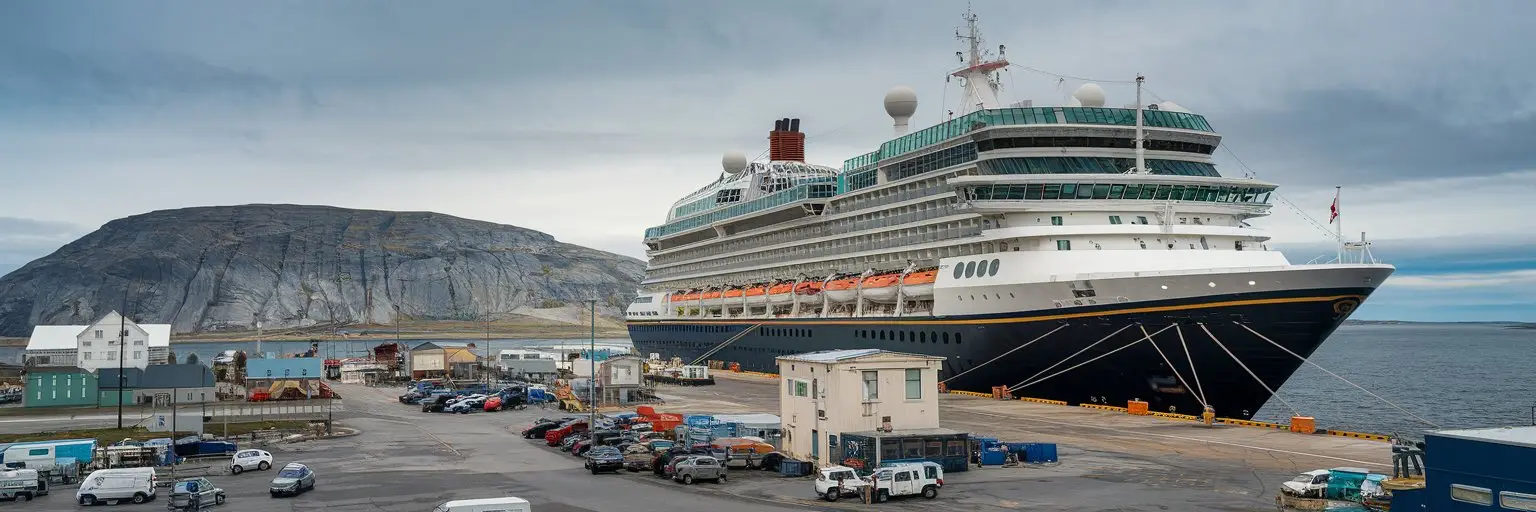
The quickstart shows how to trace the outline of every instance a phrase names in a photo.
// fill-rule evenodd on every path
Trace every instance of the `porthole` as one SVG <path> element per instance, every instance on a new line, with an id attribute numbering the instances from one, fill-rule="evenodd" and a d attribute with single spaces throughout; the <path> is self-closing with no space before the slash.
<path id="1" fill-rule="evenodd" d="M 918 335 L 919 340 L 924 343 L 927 341 L 927 337 L 925 332 L 919 332 Z"/>
<path id="2" fill-rule="evenodd" d="M 969 278 L 974 276 L 976 266 L 976 262 L 972 261 L 965 264 L 965 268 L 964 277 Z"/>
<path id="3" fill-rule="evenodd" d="M 907 341 L 905 336 L 905 332 L 903 331 L 898 331 L 897 334 L 898 341 L 904 342 Z"/>
<path id="4" fill-rule="evenodd" d="M 964 264 L 956 264 L 953 275 L 954 279 L 959 279 L 963 277 L 964 273 Z"/>
<path id="5" fill-rule="evenodd" d="M 946 332 L 945 334 L 944 332 L 942 337 L 944 342 L 946 343 L 949 341 L 950 337 L 950 333 Z"/>
<path id="6" fill-rule="evenodd" d="M 955 336 L 955 342 L 956 344 L 960 344 L 962 342 L 962 338 L 960 333 L 956 333 Z"/>
<path id="7" fill-rule="evenodd" d="M 1000 264 L 1000 259 L 994 259 L 990 261 L 990 266 L 988 274 L 990 276 L 996 276 L 999 270 Z"/>

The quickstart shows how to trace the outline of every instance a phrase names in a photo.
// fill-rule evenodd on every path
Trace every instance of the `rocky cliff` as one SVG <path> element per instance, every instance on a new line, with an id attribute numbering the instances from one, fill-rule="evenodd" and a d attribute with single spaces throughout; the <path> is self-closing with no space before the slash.
<path id="1" fill-rule="evenodd" d="M 116 220 L 46 256 L 0 278 L 0 336 L 28 336 L 34 324 L 88 324 L 109 311 L 126 308 L 131 317 L 146 323 L 171 323 L 176 333 L 253 329 L 259 319 L 265 329 L 333 324 L 389 323 L 398 315 L 408 319 L 482 320 L 519 309 L 557 306 L 596 297 L 604 314 L 618 316 L 633 294 L 645 266 L 640 260 L 556 241 L 551 235 L 531 230 L 427 212 L 393 212 L 290 205 L 250 205 L 158 211 Z"/>

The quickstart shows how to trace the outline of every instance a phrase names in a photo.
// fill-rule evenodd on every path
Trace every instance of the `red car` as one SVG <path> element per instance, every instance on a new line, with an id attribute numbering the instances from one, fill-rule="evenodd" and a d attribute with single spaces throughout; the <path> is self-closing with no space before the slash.
<path id="1" fill-rule="evenodd" d="M 502 409 L 503 403 L 500 397 L 493 396 L 487 399 L 484 404 L 484 410 L 488 412 L 498 411 Z"/>
<path id="2" fill-rule="evenodd" d="M 567 424 L 555 429 L 548 431 L 545 435 L 545 439 L 548 446 L 559 446 L 564 438 L 569 435 L 576 432 L 583 432 L 587 430 L 587 425 L 585 421 L 575 421 Z"/>

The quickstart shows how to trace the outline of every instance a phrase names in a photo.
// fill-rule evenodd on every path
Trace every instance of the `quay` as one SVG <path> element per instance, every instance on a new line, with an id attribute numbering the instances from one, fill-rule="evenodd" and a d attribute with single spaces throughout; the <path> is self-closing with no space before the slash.
<path id="1" fill-rule="evenodd" d="M 928 504 L 947 508 L 962 491 L 967 506 L 1000 509 L 1048 507 L 1054 510 L 1145 509 L 1222 510 L 1273 510 L 1278 485 L 1305 470 L 1343 466 L 1360 467 L 1391 474 L 1391 444 L 1377 440 L 1318 434 L 1301 434 L 1278 429 L 1224 424 L 1209 426 L 1181 419 L 1131 415 L 1124 412 L 1018 400 L 1000 400 L 951 393 L 939 395 L 941 427 L 1009 441 L 1057 443 L 1061 457 L 1059 465 L 977 469 L 949 476 L 955 486 L 945 485 L 947 499 Z M 777 412 L 780 381 L 770 376 L 714 371 L 717 384 L 711 387 L 661 387 L 657 393 L 667 401 L 661 409 L 676 413 L 718 413 Z"/>

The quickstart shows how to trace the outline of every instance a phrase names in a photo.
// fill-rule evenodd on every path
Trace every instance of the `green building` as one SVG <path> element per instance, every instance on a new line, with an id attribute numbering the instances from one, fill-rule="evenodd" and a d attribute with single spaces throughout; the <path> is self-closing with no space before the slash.
<path id="1" fill-rule="evenodd" d="M 26 377 L 24 407 L 97 406 L 100 399 L 96 375 L 83 369 L 60 367 L 53 368 L 39 367 L 30 369 Z"/>

